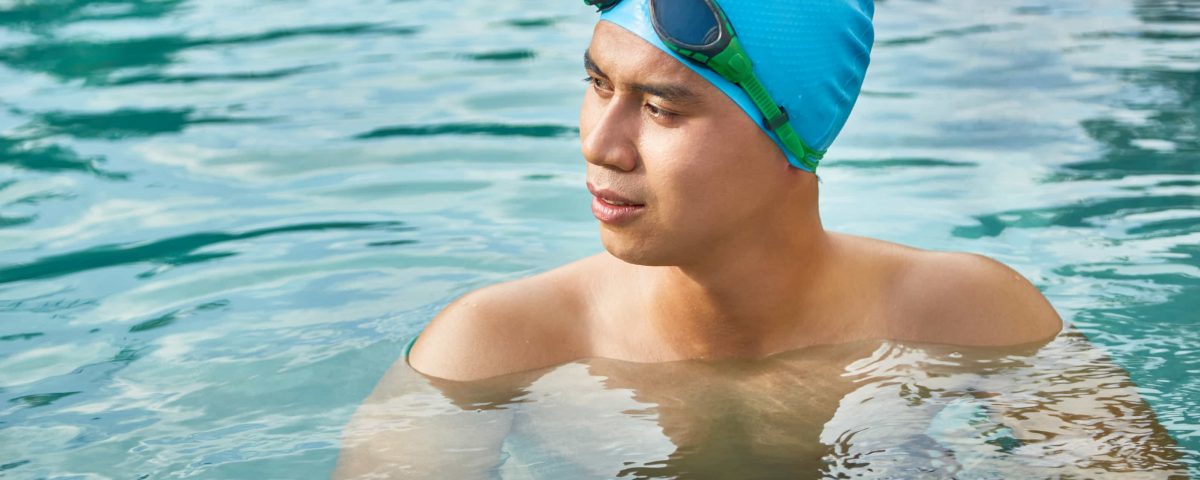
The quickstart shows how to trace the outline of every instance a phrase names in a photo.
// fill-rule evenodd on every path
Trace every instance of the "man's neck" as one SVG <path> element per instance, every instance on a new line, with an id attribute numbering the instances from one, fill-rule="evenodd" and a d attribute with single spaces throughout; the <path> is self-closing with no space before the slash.
<path id="1" fill-rule="evenodd" d="M 685 358 L 757 357 L 789 349 L 790 341 L 800 330 L 821 328 L 820 308 L 814 308 L 826 295 L 821 281 L 828 279 L 834 262 L 830 237 L 824 230 L 814 212 L 811 220 L 792 223 L 788 228 L 778 228 L 738 242 L 733 242 L 723 249 L 706 253 L 696 264 L 670 267 L 654 267 L 647 269 L 649 320 L 673 356 Z"/>

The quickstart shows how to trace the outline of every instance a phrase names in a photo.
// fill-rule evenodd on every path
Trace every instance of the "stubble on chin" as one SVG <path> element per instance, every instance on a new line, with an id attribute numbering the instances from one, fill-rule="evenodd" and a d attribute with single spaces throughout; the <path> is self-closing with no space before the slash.
<path id="1" fill-rule="evenodd" d="M 606 251 L 614 257 L 626 263 L 636 265 L 653 267 L 678 265 L 682 263 L 683 250 L 660 237 L 648 236 L 635 236 L 633 232 L 623 231 L 611 231 L 601 226 L 601 240 Z"/>

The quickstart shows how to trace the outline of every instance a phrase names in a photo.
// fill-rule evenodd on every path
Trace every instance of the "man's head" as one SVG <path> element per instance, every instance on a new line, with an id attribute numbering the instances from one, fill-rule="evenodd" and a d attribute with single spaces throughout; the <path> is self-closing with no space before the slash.
<path id="1" fill-rule="evenodd" d="M 641 207 L 614 207 L 597 200 L 594 210 L 604 223 L 603 238 L 607 250 L 628 262 L 651 265 L 678 265 L 709 251 L 764 233 L 764 226 L 787 221 L 805 208 L 815 211 L 815 176 L 792 166 L 746 93 L 705 67 L 683 60 L 664 46 L 648 23 L 646 0 L 626 0 L 598 23 L 584 62 L 593 83 L 586 94 L 580 118 L 583 152 L 589 163 L 588 180 L 595 193 L 619 203 L 635 203 Z M 845 68 L 811 69 L 793 83 L 768 68 L 785 69 L 792 67 L 786 57 L 781 67 L 778 53 L 760 43 L 780 35 L 755 34 L 746 5 L 728 13 L 760 76 L 778 102 L 786 106 L 799 132 L 810 145 L 823 150 L 841 128 L 859 90 L 869 48 L 848 47 L 851 52 L 861 50 L 858 73 L 847 82 Z M 795 54 L 811 58 L 820 45 L 804 45 Z M 862 37 L 833 34 L 838 37 L 862 47 Z M 795 4 L 794 0 L 758 1 L 743 4 Z M 831 97 L 799 103 L 800 98 L 819 94 Z M 848 2 L 858 5 L 858 0 L 818 0 L 822 2 Z M 802 8 L 812 15 L 820 15 L 819 8 Z M 828 31 L 839 32 L 853 28 L 835 26 Z M 721 7 L 737 4 L 736 0 L 724 0 Z"/>
<path id="2" fill-rule="evenodd" d="M 811 171 L 819 155 L 799 153 L 797 146 L 789 148 L 764 121 L 766 116 L 777 121 L 786 117 L 789 134 L 793 129 L 808 149 L 817 152 L 826 151 L 844 125 L 857 98 L 865 75 L 874 38 L 872 0 L 623 0 L 606 10 L 600 19 L 618 25 L 672 56 L 720 89 L 781 146 L 794 166 Z M 731 54 L 742 52 L 753 62 L 753 74 L 748 83 L 736 85 L 729 78 L 716 73 L 715 68 L 734 69 Z M 760 82 L 770 98 L 757 104 L 747 92 Z M 700 51 L 707 55 L 693 55 L 710 63 L 706 65 L 680 56 L 684 52 Z M 788 116 L 777 118 L 776 107 L 784 109 Z M 723 28 L 721 17 L 729 21 L 730 28 Z"/>

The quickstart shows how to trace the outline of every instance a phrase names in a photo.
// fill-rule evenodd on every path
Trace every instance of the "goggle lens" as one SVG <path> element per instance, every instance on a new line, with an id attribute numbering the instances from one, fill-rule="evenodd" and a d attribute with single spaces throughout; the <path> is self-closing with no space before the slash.
<path id="1" fill-rule="evenodd" d="M 622 0 L 584 0 L 585 4 L 596 7 L 600 11 L 604 11 L 611 8 Z"/>
<path id="2" fill-rule="evenodd" d="M 715 43 L 719 40 L 721 32 L 718 18 L 712 6 L 705 0 L 651 0 L 651 6 L 656 24 L 661 33 L 667 35 L 672 40 L 681 44 L 702 47 Z"/>

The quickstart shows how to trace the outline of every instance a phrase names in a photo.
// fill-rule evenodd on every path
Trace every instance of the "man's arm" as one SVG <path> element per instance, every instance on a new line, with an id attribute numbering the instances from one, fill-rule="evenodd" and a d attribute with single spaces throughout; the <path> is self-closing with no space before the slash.
<path id="1" fill-rule="evenodd" d="M 501 448 L 513 421 L 513 401 L 533 378 L 512 377 L 486 382 L 451 382 L 428 378 L 415 371 L 401 357 L 384 376 L 371 394 L 358 409 L 343 433 L 342 448 L 333 479 L 452 478 L 489 478 L 501 462 Z"/>
<path id="2" fill-rule="evenodd" d="M 1153 410 L 1137 391 L 1133 380 L 1103 350 L 1093 345 L 1079 331 L 1068 331 L 1030 357 L 1014 363 L 1015 368 L 983 377 L 976 393 L 987 400 L 997 419 L 1013 431 L 1013 436 L 1024 443 L 1018 449 L 1020 454 L 1056 464 L 1062 475 L 1095 478 L 1120 473 L 1130 478 L 1186 478 L 1186 467 L 1181 461 L 1182 455 L 1167 430 L 1159 423 Z"/>
<path id="3" fill-rule="evenodd" d="M 1029 344 L 996 348 L 902 343 L 890 346 L 874 361 L 861 363 L 868 368 L 846 370 L 857 389 L 844 397 L 834 417 L 825 423 L 821 441 L 836 448 L 831 465 L 870 465 L 880 477 L 912 475 L 914 465 L 933 460 L 943 476 L 966 478 L 1187 478 L 1183 454 L 1137 391 L 1127 373 L 1077 331 L 1068 331 L 1045 345 Z M 929 439 L 945 450 L 930 449 Z"/>
<path id="4" fill-rule="evenodd" d="M 546 321 L 572 318 L 563 306 L 566 298 L 542 276 L 488 287 L 463 296 L 442 310 L 421 333 L 408 358 L 398 360 L 364 402 L 345 431 L 335 478 L 484 478 L 499 465 L 501 445 L 512 423 L 511 401 L 544 372 L 535 369 L 571 360 L 563 356 L 575 353 L 560 322 Z"/>
<path id="5" fill-rule="evenodd" d="M 560 364 L 587 356 L 580 328 L 583 316 L 561 275 L 552 271 L 533 277 L 492 286 L 469 293 L 449 305 L 426 327 L 411 352 L 409 361 L 413 368 L 426 375 L 447 380 L 472 381 Z"/>

